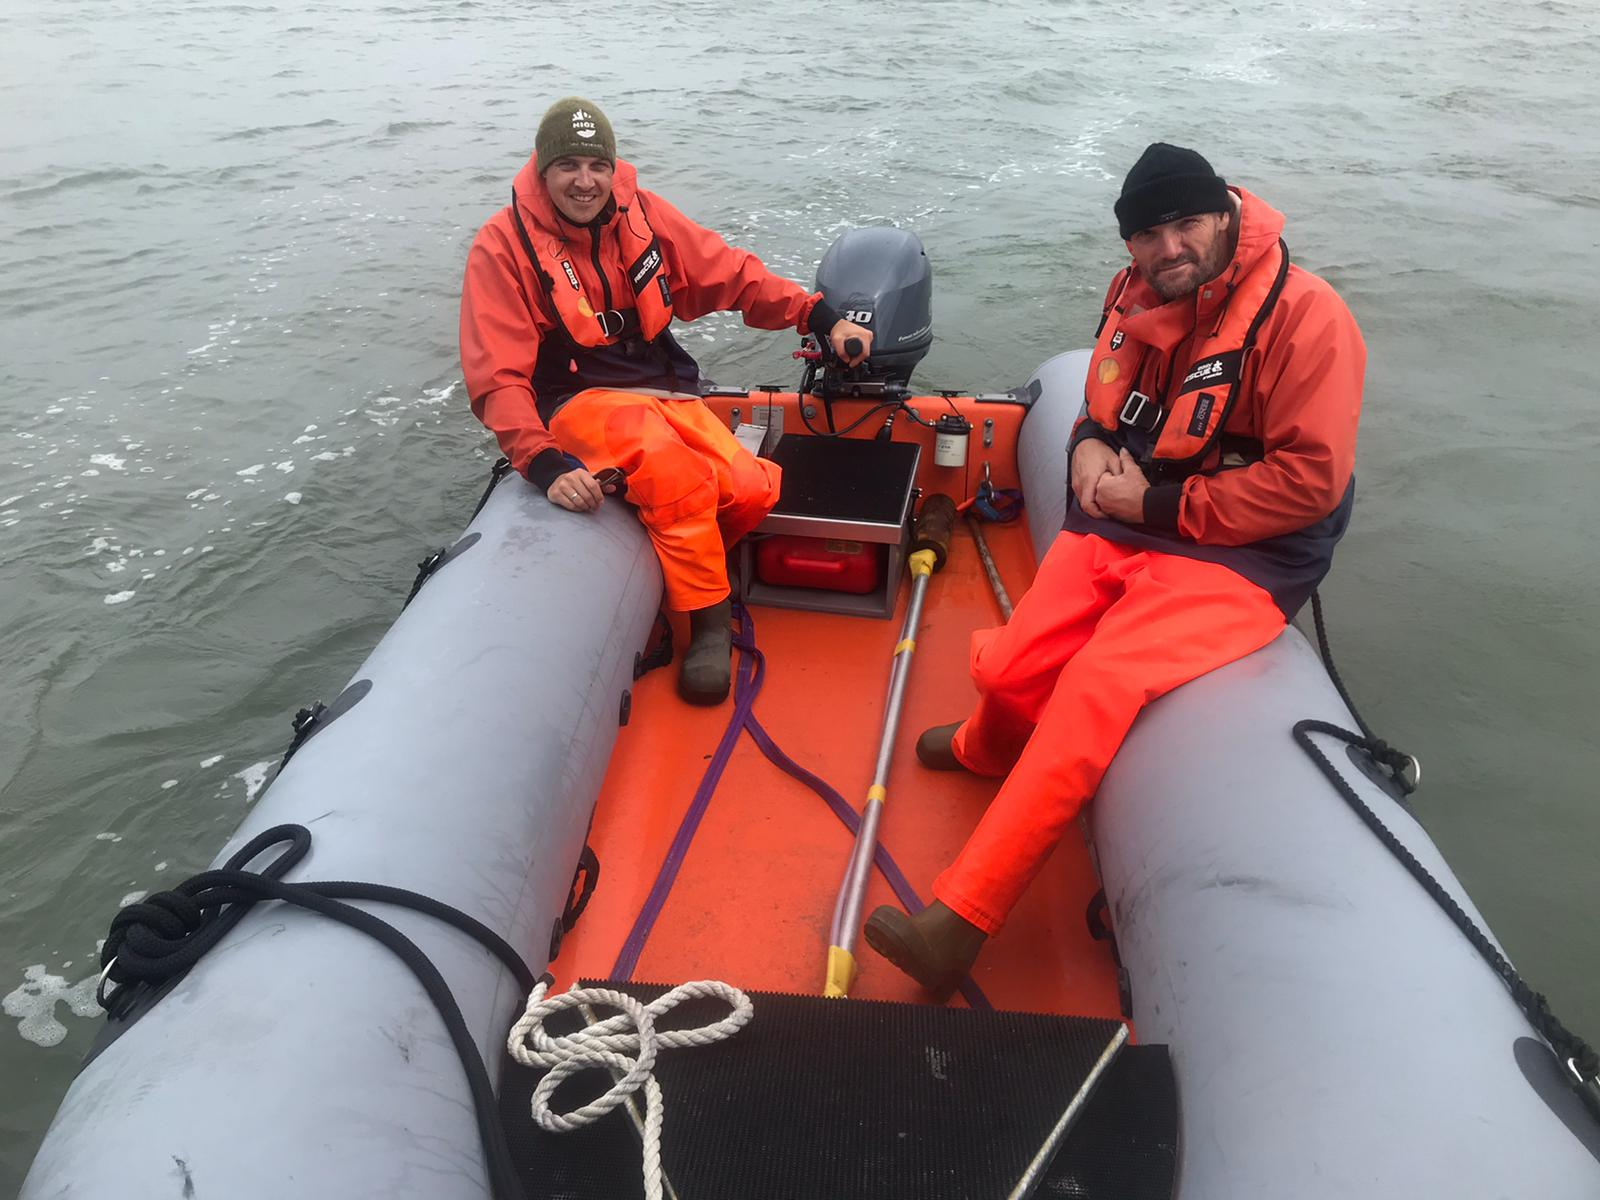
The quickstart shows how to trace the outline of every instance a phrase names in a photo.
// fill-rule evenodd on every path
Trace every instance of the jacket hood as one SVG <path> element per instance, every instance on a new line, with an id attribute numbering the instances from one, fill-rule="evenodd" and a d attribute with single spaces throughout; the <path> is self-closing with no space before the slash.
<path id="1" fill-rule="evenodd" d="M 1263 200 L 1242 188 L 1230 188 L 1240 199 L 1238 243 L 1232 260 L 1221 278 L 1230 285 L 1276 245 L 1281 237 L 1285 224 L 1285 216 Z"/>
<path id="2" fill-rule="evenodd" d="M 518 204 L 526 220 L 537 223 L 544 231 L 555 233 L 564 240 L 577 231 L 584 228 L 562 218 L 557 211 L 540 172 L 535 154 L 517 173 L 513 185 Z M 619 158 L 614 165 L 612 199 L 614 203 L 603 210 L 602 223 L 609 223 L 616 211 L 616 205 L 630 206 L 638 192 L 637 173 L 632 164 Z"/>

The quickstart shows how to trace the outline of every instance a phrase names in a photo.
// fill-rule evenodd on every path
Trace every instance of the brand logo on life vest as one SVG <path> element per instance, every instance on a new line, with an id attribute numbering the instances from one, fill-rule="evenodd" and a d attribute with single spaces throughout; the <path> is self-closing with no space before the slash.
<path id="1" fill-rule="evenodd" d="M 581 292 L 581 285 L 573 267 L 569 260 L 561 260 L 561 266 L 571 287 L 574 291 Z"/>
<path id="2" fill-rule="evenodd" d="M 661 261 L 660 251 L 652 245 L 634 266 L 631 276 L 631 282 L 636 293 L 642 290 L 645 284 L 658 267 Z"/>
<path id="3" fill-rule="evenodd" d="M 1187 430 L 1189 436 L 1197 438 L 1206 437 L 1209 419 L 1215 403 L 1215 397 L 1210 393 L 1201 393 L 1196 401 L 1195 409 Z"/>
<path id="4" fill-rule="evenodd" d="M 581 108 L 574 111 L 571 121 L 573 132 L 583 139 L 591 141 L 597 138 L 597 127 L 591 114 Z"/>
<path id="5" fill-rule="evenodd" d="M 1125 332 L 1119 329 L 1114 333 L 1110 343 L 1110 349 L 1114 351 L 1118 350 L 1123 344 L 1125 340 Z"/>
<path id="6" fill-rule="evenodd" d="M 664 306 L 670 308 L 672 303 L 670 288 L 667 278 L 664 275 L 657 278 L 656 282 L 659 288 Z"/>
<path id="7" fill-rule="evenodd" d="M 1225 387 L 1235 383 L 1239 380 L 1243 351 L 1227 351 L 1196 362 L 1184 378 L 1178 390 L 1180 394 L 1206 387 Z"/>

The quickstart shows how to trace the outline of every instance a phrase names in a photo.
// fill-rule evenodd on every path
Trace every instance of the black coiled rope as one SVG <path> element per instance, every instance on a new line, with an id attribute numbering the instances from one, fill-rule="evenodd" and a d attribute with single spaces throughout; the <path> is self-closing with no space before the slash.
<path id="1" fill-rule="evenodd" d="M 493 1195 L 504 1200 L 518 1200 L 523 1194 L 497 1113 L 493 1086 L 473 1036 L 443 976 L 421 949 L 394 926 L 344 900 L 364 900 L 404 906 L 440 920 L 478 940 L 514 975 L 524 995 L 532 991 L 537 979 L 515 950 L 493 930 L 459 910 L 422 895 L 399 888 L 356 882 L 285 883 L 281 877 L 307 854 L 311 844 L 311 832 L 302 825 L 282 824 L 262 832 L 231 857 L 224 868 L 200 873 L 171 889 L 119 910 L 100 955 L 103 966 L 99 997 L 112 1020 L 123 1020 L 156 990 L 187 973 L 255 904 L 265 900 L 281 901 L 314 911 L 372 936 L 402 960 L 422 984 L 448 1030 L 468 1078 Z M 271 846 L 284 843 L 289 846 L 259 872 L 244 869 Z"/>
<path id="2" fill-rule="evenodd" d="M 1326 627 L 1320 593 L 1314 591 L 1311 598 L 1314 623 L 1320 657 L 1329 676 L 1344 703 L 1364 735 L 1359 747 L 1385 769 L 1393 783 L 1406 795 L 1413 794 L 1420 781 L 1420 764 L 1416 757 L 1393 747 L 1377 736 L 1359 712 L 1335 664 Z"/>
<path id="3" fill-rule="evenodd" d="M 1319 596 L 1313 593 L 1312 601 L 1319 651 L 1329 676 L 1363 733 L 1359 735 L 1322 720 L 1304 719 L 1293 726 L 1293 736 L 1355 813 L 1424 888 L 1501 979 L 1532 1026 L 1565 1065 L 1568 1081 L 1595 1119 L 1600 1122 L 1600 1053 L 1566 1027 L 1553 1013 L 1544 995 L 1532 989 L 1457 901 L 1382 821 L 1312 740 L 1312 733 L 1332 737 L 1364 752 L 1388 769 L 1396 783 L 1409 795 L 1416 787 L 1416 772 L 1408 779 L 1404 769 L 1417 760 L 1377 738 L 1358 712 L 1334 664 Z"/>

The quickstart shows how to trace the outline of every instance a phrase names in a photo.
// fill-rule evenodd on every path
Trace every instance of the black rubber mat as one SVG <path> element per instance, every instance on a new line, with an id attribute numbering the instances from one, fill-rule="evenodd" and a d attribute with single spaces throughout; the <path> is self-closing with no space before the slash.
<path id="1" fill-rule="evenodd" d="M 1119 1026 L 1112 1021 L 750 992 L 755 1014 L 749 1025 L 724 1043 L 661 1052 L 655 1071 L 665 1097 L 662 1161 L 668 1182 L 681 1200 L 941 1200 L 1000 1200 L 1011 1195 Z M 1030 1195 L 1129 1200 L 1169 1200 L 1175 1169 L 1176 1099 L 1164 1047 L 1124 1047 Z M 622 1109 L 587 1128 L 564 1134 L 545 1133 L 532 1123 L 528 1101 L 541 1073 L 507 1059 L 501 1077 L 501 1113 L 528 1197 L 547 1200 L 626 1200 L 642 1196 L 640 1139 Z M 568 1081 L 556 1094 L 556 1110 L 565 1112 L 604 1091 L 610 1078 L 597 1070 Z M 662 1028 L 696 1027 L 726 1015 L 725 1005 L 696 1000 L 669 1013 Z M 666 989 L 648 984 L 606 984 L 648 1000 Z"/>

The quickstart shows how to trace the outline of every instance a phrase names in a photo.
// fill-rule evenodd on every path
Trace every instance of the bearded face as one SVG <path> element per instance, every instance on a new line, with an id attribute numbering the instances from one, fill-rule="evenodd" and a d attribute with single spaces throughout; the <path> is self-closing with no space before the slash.
<path id="1" fill-rule="evenodd" d="M 1232 258 L 1234 213 L 1205 213 L 1181 218 L 1136 232 L 1126 243 L 1142 275 L 1162 299 L 1169 302 L 1191 295 L 1202 285 L 1219 276 Z"/>

